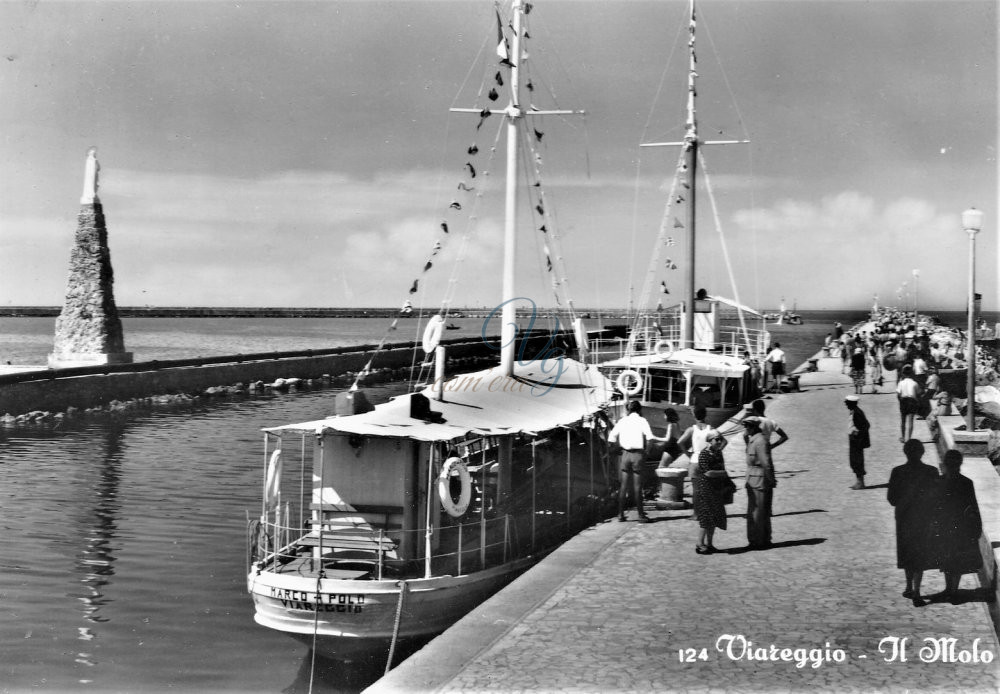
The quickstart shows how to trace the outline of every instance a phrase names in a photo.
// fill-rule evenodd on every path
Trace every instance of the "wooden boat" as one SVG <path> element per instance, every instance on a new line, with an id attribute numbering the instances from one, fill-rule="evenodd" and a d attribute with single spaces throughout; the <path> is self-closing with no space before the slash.
<path id="1" fill-rule="evenodd" d="M 686 235 L 686 261 L 665 261 L 671 269 L 684 264 L 686 299 L 672 308 L 642 309 L 631 320 L 627 338 L 616 341 L 598 340 L 589 345 L 590 355 L 626 398 L 639 398 L 645 408 L 673 407 L 680 414 L 682 428 L 692 423 L 694 406 L 706 406 L 709 423 L 716 427 L 742 410 L 744 404 L 759 396 L 760 366 L 771 342 L 761 314 L 741 304 L 737 293 L 735 300 L 709 294 L 704 290 L 695 291 L 696 176 L 702 161 L 701 149 L 707 145 L 738 144 L 747 140 L 705 141 L 698 136 L 696 110 L 695 6 L 692 0 L 689 7 L 689 58 L 686 130 L 683 141 L 647 144 L 643 147 L 678 146 L 681 150 L 658 238 L 654 246 L 639 306 L 645 307 L 655 295 L 654 287 L 665 264 L 660 251 L 675 242 L 668 234 L 683 227 Z M 711 199 L 711 187 L 704 186 Z"/>
<path id="2" fill-rule="evenodd" d="M 323 656 L 349 660 L 439 633 L 579 530 L 614 513 L 609 492 L 617 476 L 610 468 L 606 440 L 613 386 L 597 368 L 565 357 L 541 357 L 528 361 L 515 352 L 514 253 L 504 254 L 500 366 L 470 374 L 446 375 L 444 347 L 438 344 L 443 317 L 430 323 L 421 347 L 440 366 L 432 384 L 372 408 L 360 390 L 338 395 L 338 416 L 265 428 L 262 498 L 259 516 L 250 523 L 247 586 L 255 604 L 255 622 L 299 638 Z M 520 131 L 530 115 L 555 113 L 520 107 L 518 61 L 506 61 L 510 104 L 490 112 L 504 117 L 507 134 L 506 210 L 517 209 Z M 524 9 L 521 0 L 513 0 L 511 56 L 521 55 Z M 509 244 L 517 231 L 512 213 L 506 218 L 505 239 Z M 483 107 L 461 110 L 483 115 Z"/>

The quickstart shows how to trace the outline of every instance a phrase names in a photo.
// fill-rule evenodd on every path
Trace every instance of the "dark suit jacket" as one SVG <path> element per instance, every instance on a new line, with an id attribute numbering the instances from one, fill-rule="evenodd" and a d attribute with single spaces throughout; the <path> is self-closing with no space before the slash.
<path id="1" fill-rule="evenodd" d="M 866 448 L 870 447 L 870 436 L 869 434 L 870 424 L 865 414 L 859 407 L 855 407 L 852 411 L 852 421 L 854 428 L 859 431 L 855 439 L 856 443 L 862 448 Z"/>

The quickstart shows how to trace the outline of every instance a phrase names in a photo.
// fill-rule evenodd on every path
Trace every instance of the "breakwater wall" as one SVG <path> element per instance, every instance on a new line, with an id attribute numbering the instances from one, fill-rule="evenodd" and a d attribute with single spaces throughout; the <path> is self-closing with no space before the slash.
<path id="1" fill-rule="evenodd" d="M 168 307 L 145 306 L 141 307 L 117 307 L 119 317 L 142 318 L 291 318 L 396 318 L 417 320 L 420 310 L 415 308 L 412 314 L 401 316 L 399 308 L 373 307 L 333 308 L 323 307 Z M 58 306 L 0 306 L 0 317 L 57 317 L 62 309 Z M 496 310 L 491 308 L 458 308 L 449 313 L 449 319 L 470 318 L 485 318 Z M 586 318 L 614 319 L 623 317 L 626 309 L 584 309 L 580 312 Z M 531 309 L 522 307 L 517 310 L 518 316 L 527 317 L 534 315 Z M 424 317 L 437 313 L 436 309 L 422 311 Z M 538 309 L 543 313 L 559 313 L 555 310 Z"/>
<path id="2" fill-rule="evenodd" d="M 368 362 L 376 345 L 357 346 L 295 352 L 278 352 L 181 360 L 138 362 L 130 364 L 93 366 L 29 371 L 0 375 L 0 415 L 18 416 L 33 412 L 66 412 L 69 408 L 82 409 L 104 406 L 116 401 L 127 401 L 166 395 L 198 395 L 213 387 L 260 382 L 270 383 L 280 379 L 316 379 L 360 372 Z M 496 361 L 498 336 L 486 341 L 481 338 L 459 338 L 443 340 L 451 372 Z M 398 380 L 408 377 L 413 358 L 412 343 L 397 343 L 384 346 L 372 365 L 372 381 Z M 561 331 L 556 334 L 543 333 L 526 338 L 524 342 L 525 361 L 544 352 L 554 344 L 566 345 L 573 338 Z"/>

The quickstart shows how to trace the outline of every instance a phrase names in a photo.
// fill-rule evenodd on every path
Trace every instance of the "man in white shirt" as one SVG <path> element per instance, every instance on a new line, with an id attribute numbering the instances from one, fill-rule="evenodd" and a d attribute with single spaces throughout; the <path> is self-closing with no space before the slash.
<path id="1" fill-rule="evenodd" d="M 609 434 L 609 441 L 618 444 L 622 449 L 620 460 L 620 484 L 618 501 L 619 521 L 626 521 L 625 511 L 628 491 L 631 487 L 638 514 L 638 522 L 647 523 L 651 521 L 643 509 L 641 466 L 644 460 L 647 442 L 654 439 L 649 423 L 641 414 L 641 402 L 632 399 L 627 406 L 628 414 L 617 422 Z"/>
<path id="2" fill-rule="evenodd" d="M 785 364 L 786 360 L 784 351 L 780 349 L 780 343 L 775 342 L 772 349 L 767 355 L 765 360 L 768 364 L 770 372 L 774 379 L 774 387 L 776 391 L 780 390 L 785 370 Z"/>
<path id="3" fill-rule="evenodd" d="M 914 420 L 919 410 L 919 402 L 922 395 L 922 390 L 920 386 L 913 378 L 913 369 L 908 363 L 900 370 L 900 379 L 897 384 L 896 392 L 899 403 L 900 417 L 900 442 L 905 444 L 912 436 Z"/>

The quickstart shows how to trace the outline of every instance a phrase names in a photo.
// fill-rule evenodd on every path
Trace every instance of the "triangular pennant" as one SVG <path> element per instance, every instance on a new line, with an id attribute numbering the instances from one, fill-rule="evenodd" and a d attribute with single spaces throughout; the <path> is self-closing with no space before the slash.
<path id="1" fill-rule="evenodd" d="M 544 216 L 544 209 L 542 205 L 538 204 L 535 209 L 539 214 Z"/>
<path id="2" fill-rule="evenodd" d="M 673 225 L 673 228 L 685 228 L 683 224 L 680 221 L 675 218 Z"/>
<path id="3" fill-rule="evenodd" d="M 686 182 L 683 182 L 682 180 L 681 185 L 686 189 L 690 189 L 690 185 Z"/>
<path id="4" fill-rule="evenodd" d="M 498 43 L 496 47 L 496 55 L 501 58 L 501 62 L 505 61 L 509 59 L 509 53 L 505 36 L 502 29 L 502 22 L 498 11 L 496 12 L 497 22 L 497 27 Z"/>
<path id="5" fill-rule="evenodd" d="M 536 129 L 534 129 L 534 134 L 536 138 L 539 143 L 541 141 L 543 137 L 543 133 Z"/>
<path id="6" fill-rule="evenodd" d="M 500 71 L 497 71 L 495 76 L 495 80 L 498 86 L 503 86 L 504 82 Z"/>
<path id="7" fill-rule="evenodd" d="M 413 294 L 417 292 L 418 288 L 418 284 L 419 280 L 414 280 L 414 281 L 409 291 L 410 294 Z"/>
<path id="8" fill-rule="evenodd" d="M 448 234 L 449 232 L 448 226 L 446 222 L 442 222 L 440 226 L 441 226 L 441 228 L 445 234 Z"/>
<path id="9" fill-rule="evenodd" d="M 669 291 L 665 283 L 666 282 L 661 281 L 661 293 L 665 294 L 669 294 Z"/>
<path id="10" fill-rule="evenodd" d="M 496 101 L 498 99 L 499 95 L 496 89 L 491 88 L 488 94 L 488 98 L 492 101 Z"/>
<path id="11" fill-rule="evenodd" d="M 475 189 L 476 188 L 467 186 L 464 182 L 460 182 L 457 187 L 460 190 L 468 192 L 471 192 L 475 190 Z"/>
<path id="12" fill-rule="evenodd" d="M 534 87 L 533 83 L 529 80 L 526 84 L 526 87 L 530 93 L 534 91 Z"/>
<path id="13" fill-rule="evenodd" d="M 525 3 L 523 8 L 524 10 L 524 14 L 526 15 L 530 14 L 531 11 L 533 7 L 534 6 L 530 3 Z"/>
<path id="14" fill-rule="evenodd" d="M 672 246 L 676 243 L 673 237 L 672 236 L 668 236 L 665 242 L 667 246 Z"/>
<path id="15" fill-rule="evenodd" d="M 674 201 L 678 204 L 684 203 L 685 199 L 682 195 L 678 195 Z"/>
<path id="16" fill-rule="evenodd" d="M 425 264 L 423 271 L 423 272 L 427 272 L 432 267 L 432 263 L 433 262 L 429 261 Z"/>
<path id="17" fill-rule="evenodd" d="M 467 161 L 466 167 L 467 165 L 471 177 L 474 178 L 476 177 L 476 171 L 472 164 L 468 162 Z"/>
<path id="18" fill-rule="evenodd" d="M 478 147 L 475 143 L 468 148 L 467 153 L 470 155 L 475 155 L 479 152 Z"/>
<path id="19" fill-rule="evenodd" d="M 449 206 L 451 209 L 460 210 L 462 209 L 461 204 L 457 201 L 453 201 Z"/>
<path id="20" fill-rule="evenodd" d="M 539 229 L 542 233 L 547 233 L 547 229 L 546 225 L 542 225 Z"/>

